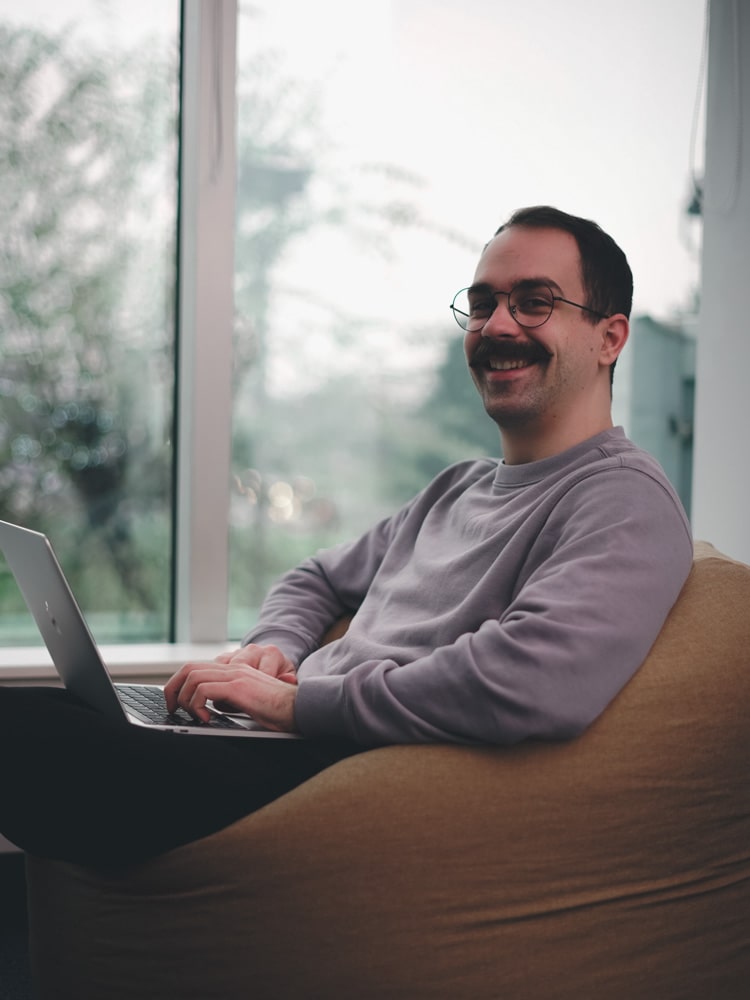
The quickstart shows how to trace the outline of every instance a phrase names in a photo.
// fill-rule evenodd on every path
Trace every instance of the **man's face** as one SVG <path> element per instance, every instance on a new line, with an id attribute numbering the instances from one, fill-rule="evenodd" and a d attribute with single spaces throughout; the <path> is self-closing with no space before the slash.
<path id="1" fill-rule="evenodd" d="M 488 414 L 502 430 L 544 433 L 586 411 L 589 397 L 602 391 L 602 377 L 606 380 L 608 393 L 608 374 L 598 360 L 607 320 L 591 322 L 592 314 L 557 300 L 548 321 L 532 330 L 519 325 L 509 312 L 507 295 L 496 296 L 498 305 L 480 332 L 466 332 L 465 351 L 471 373 Z M 518 227 L 509 228 L 491 240 L 478 263 L 472 287 L 482 286 L 492 291 L 510 292 L 518 283 L 536 279 L 550 286 L 554 294 L 580 304 L 586 303 L 577 244 L 573 236 L 563 230 Z"/>

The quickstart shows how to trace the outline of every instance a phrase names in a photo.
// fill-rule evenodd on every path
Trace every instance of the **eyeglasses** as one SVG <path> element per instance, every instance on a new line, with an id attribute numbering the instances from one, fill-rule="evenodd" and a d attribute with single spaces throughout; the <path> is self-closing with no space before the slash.
<path id="1" fill-rule="evenodd" d="M 524 328 L 535 328 L 544 324 L 550 318 L 556 302 L 563 302 L 590 313 L 602 319 L 608 317 L 585 306 L 554 294 L 551 288 L 545 283 L 529 283 L 521 282 L 508 292 L 494 291 L 484 288 L 468 288 L 460 290 L 455 296 L 450 307 L 459 326 L 469 332 L 478 332 L 485 326 L 498 305 L 498 296 L 505 295 L 508 301 L 508 310 L 515 321 Z"/>

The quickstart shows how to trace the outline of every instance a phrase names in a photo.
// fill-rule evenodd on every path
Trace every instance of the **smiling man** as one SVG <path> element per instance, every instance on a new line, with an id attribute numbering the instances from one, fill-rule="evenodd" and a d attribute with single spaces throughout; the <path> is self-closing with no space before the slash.
<path id="1" fill-rule="evenodd" d="M 0 753 L 24 764 L 10 770 L 0 804 L 0 831 L 37 854 L 90 863 L 123 864 L 205 835 L 258 808 L 345 755 L 383 744 L 433 742 L 509 745 L 522 741 L 574 739 L 604 710 L 642 663 L 688 576 L 693 546 L 684 510 L 658 464 L 611 424 L 611 380 L 615 363 L 627 340 L 633 281 L 624 253 L 596 224 L 544 206 L 516 212 L 483 249 L 471 286 L 455 295 L 451 309 L 465 333 L 465 357 L 488 414 L 499 428 L 503 458 L 468 459 L 443 471 L 402 509 L 350 543 L 320 552 L 283 576 L 272 589 L 242 647 L 209 663 L 186 663 L 165 687 L 167 705 L 206 720 L 208 700 L 248 713 L 270 729 L 301 734 L 306 739 L 192 739 L 112 725 L 61 691 L 0 689 Z M 56 749 L 53 759 L 30 738 L 25 719 L 43 716 Z M 93 800 L 81 775 L 98 768 L 106 775 Z M 352 618 L 345 636 L 323 644 L 330 627 L 345 616 Z M 143 809 L 130 808 L 136 792 Z"/>
<path id="2" fill-rule="evenodd" d="M 466 332 L 466 355 L 476 384 L 488 413 L 500 428 L 506 462 L 514 464 L 538 460 L 557 453 L 611 426 L 611 371 L 627 339 L 633 280 L 624 255 L 608 236 L 588 223 L 564 216 L 568 229 L 553 228 L 550 222 L 564 218 L 552 209 L 521 210 L 498 232 L 482 254 L 472 286 L 454 300 L 454 315 Z M 583 281 L 586 272 L 594 287 L 590 290 Z"/>
<path id="3" fill-rule="evenodd" d="M 511 743 L 530 738 L 565 739 L 580 733 L 601 712 L 642 663 L 690 569 L 693 548 L 685 512 L 658 464 L 611 425 L 611 384 L 614 365 L 627 340 L 633 278 L 624 253 L 596 224 L 547 207 L 518 210 L 484 248 L 471 286 L 456 295 L 451 308 L 465 335 L 465 356 L 486 409 L 499 428 L 504 460 L 469 460 L 445 470 L 411 503 L 353 543 L 319 554 L 285 576 L 271 592 L 245 645 L 218 665 L 187 664 L 167 686 L 168 701 L 202 717 L 207 698 L 225 700 L 279 729 L 295 729 L 310 737 L 342 737 L 359 745 L 427 741 Z M 325 628 L 344 614 L 355 614 L 345 638 L 319 649 Z"/>

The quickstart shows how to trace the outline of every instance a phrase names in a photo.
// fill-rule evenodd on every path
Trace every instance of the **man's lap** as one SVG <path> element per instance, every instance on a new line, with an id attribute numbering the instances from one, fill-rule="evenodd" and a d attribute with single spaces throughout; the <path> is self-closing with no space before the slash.
<path id="1" fill-rule="evenodd" d="M 58 688 L 0 688 L 0 754 L 4 784 L 0 800 L 0 832 L 28 852 L 99 867 L 132 863 L 215 832 L 282 795 L 357 749 L 352 746 L 297 740 L 180 736 L 111 722 Z"/>

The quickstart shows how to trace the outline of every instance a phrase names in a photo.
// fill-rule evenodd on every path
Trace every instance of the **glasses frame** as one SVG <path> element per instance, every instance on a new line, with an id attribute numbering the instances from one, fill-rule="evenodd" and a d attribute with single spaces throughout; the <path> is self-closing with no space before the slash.
<path id="1" fill-rule="evenodd" d="M 479 326 L 475 329 L 469 330 L 470 315 L 456 307 L 456 301 L 459 296 L 470 291 L 471 286 L 461 289 L 454 295 L 450 308 L 459 327 L 465 331 L 475 333 L 481 331 L 494 314 L 499 303 L 498 296 L 506 296 L 508 300 L 508 312 L 516 323 L 524 329 L 536 329 L 545 324 L 551 316 L 556 302 L 562 302 L 592 314 L 600 319 L 605 319 L 609 317 L 581 304 L 555 294 L 549 284 L 541 282 L 533 282 L 533 287 L 547 288 L 552 302 L 549 312 L 546 317 L 537 323 L 523 323 L 516 317 L 517 307 L 510 304 L 510 298 L 518 288 L 529 287 L 527 283 L 523 282 L 514 286 L 508 291 L 488 291 L 488 295 L 492 296 L 496 301 L 495 307 Z M 465 318 L 465 324 L 460 317 Z"/>

